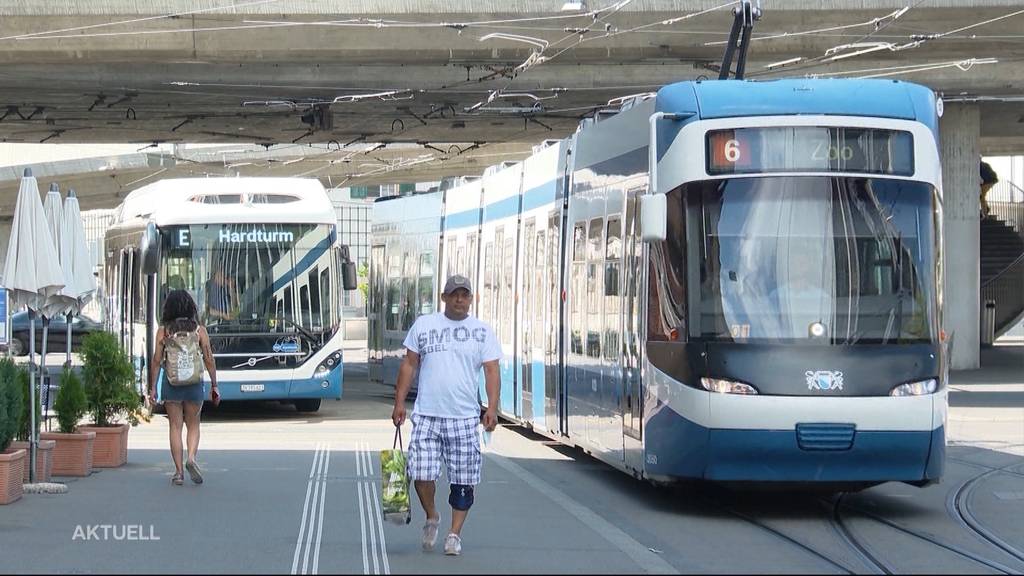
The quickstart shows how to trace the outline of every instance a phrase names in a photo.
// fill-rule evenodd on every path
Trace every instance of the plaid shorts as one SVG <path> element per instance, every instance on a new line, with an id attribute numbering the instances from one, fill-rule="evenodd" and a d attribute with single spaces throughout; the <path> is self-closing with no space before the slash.
<path id="1" fill-rule="evenodd" d="M 427 416 L 412 414 L 413 429 L 408 451 L 408 471 L 411 480 L 436 481 L 440 475 L 442 459 L 446 464 L 448 480 L 452 484 L 476 485 L 480 482 L 481 463 L 482 459 L 478 434 L 479 418 L 458 419 Z"/>

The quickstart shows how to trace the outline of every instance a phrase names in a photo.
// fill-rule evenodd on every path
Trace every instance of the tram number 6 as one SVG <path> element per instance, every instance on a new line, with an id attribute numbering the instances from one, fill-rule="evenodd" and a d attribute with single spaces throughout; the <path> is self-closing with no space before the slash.
<path id="1" fill-rule="evenodd" d="M 812 160 L 828 160 L 833 161 L 841 159 L 845 161 L 851 160 L 854 155 L 854 151 L 852 147 L 848 145 L 838 146 L 823 143 L 819 143 L 812 154 Z"/>
<path id="2" fill-rule="evenodd" d="M 724 148 L 723 150 L 725 159 L 731 163 L 735 163 L 740 160 L 741 156 L 740 145 L 737 139 L 729 139 L 724 144 Z"/>

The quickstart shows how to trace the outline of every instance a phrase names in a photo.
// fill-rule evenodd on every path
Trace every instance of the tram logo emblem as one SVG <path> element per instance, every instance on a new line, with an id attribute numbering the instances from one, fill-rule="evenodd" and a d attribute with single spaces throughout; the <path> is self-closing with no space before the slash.
<path id="1" fill-rule="evenodd" d="M 843 389 L 843 373 L 840 371 L 830 371 L 826 370 L 812 371 L 805 371 L 806 380 L 809 390 L 827 391 Z"/>

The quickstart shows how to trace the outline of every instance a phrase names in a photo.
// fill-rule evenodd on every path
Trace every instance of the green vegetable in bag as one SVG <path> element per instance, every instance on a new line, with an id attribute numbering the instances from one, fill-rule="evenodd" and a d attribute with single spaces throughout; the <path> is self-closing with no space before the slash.
<path id="1" fill-rule="evenodd" d="M 409 484 L 406 467 L 406 460 L 404 452 L 400 450 L 383 450 L 380 455 L 382 486 L 382 511 L 385 519 L 398 524 L 408 524 L 411 519 Z"/>

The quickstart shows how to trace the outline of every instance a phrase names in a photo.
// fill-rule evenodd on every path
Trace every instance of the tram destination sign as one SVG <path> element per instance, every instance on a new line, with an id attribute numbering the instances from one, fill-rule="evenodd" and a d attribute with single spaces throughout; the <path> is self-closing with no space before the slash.
<path id="1" fill-rule="evenodd" d="M 906 131 L 866 128 L 828 127 L 760 127 L 708 131 L 707 136 L 707 171 L 709 175 L 764 173 L 775 172 L 845 172 L 909 176 L 914 174 L 913 135 Z"/>

